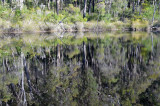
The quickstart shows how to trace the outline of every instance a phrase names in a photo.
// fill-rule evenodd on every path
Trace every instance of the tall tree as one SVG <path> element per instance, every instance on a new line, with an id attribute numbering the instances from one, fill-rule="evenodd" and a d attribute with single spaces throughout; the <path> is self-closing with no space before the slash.
<path id="1" fill-rule="evenodd" d="M 92 3 L 91 5 L 92 0 L 89 0 L 89 4 L 88 11 L 89 15 L 91 12 L 91 7 Z"/>
<path id="2" fill-rule="evenodd" d="M 92 4 L 93 10 L 94 13 L 95 1 L 95 0 L 93 0 Z"/>
<path id="3" fill-rule="evenodd" d="M 83 14 L 83 18 L 87 17 L 86 16 L 87 4 L 87 0 L 84 0 L 84 7 Z"/>
<path id="4" fill-rule="evenodd" d="M 152 20 L 152 26 L 154 22 L 155 12 L 156 14 L 156 10 L 157 6 L 156 8 L 157 4 L 156 0 L 154 0 L 154 10 Z"/>
<path id="5" fill-rule="evenodd" d="M 56 11 L 59 16 L 60 3 L 60 0 L 56 0 Z"/>

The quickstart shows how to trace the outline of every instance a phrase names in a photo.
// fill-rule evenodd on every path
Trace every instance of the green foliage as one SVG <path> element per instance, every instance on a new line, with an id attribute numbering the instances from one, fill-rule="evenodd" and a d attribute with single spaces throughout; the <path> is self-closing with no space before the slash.
<path id="1" fill-rule="evenodd" d="M 6 19 L 6 20 L 10 18 L 11 11 L 12 10 L 8 9 L 8 7 L 0 5 L 0 16 L 2 19 Z"/>
<path id="2" fill-rule="evenodd" d="M 74 7 L 73 4 L 69 4 L 69 7 L 67 7 L 64 9 L 68 11 L 67 12 L 73 15 L 80 14 L 80 9 L 78 7 Z"/>
<path id="3" fill-rule="evenodd" d="M 73 26 L 74 26 L 75 23 L 80 22 L 86 22 L 91 21 L 93 22 L 98 20 L 99 22 L 103 21 L 106 23 L 113 23 L 119 21 L 124 21 L 126 18 L 133 21 L 139 19 L 144 26 L 143 21 L 144 19 L 150 23 L 151 23 L 154 10 L 154 6 L 151 4 L 152 2 L 145 1 L 142 5 L 143 6 L 138 6 L 136 2 L 135 5 L 135 10 L 133 14 L 133 3 L 131 3 L 131 7 L 129 9 L 128 6 L 128 2 L 123 0 L 115 0 L 110 3 L 111 2 L 106 2 L 103 0 L 99 2 L 95 2 L 95 8 L 93 13 L 93 11 L 84 18 L 83 17 L 83 5 L 79 6 L 77 6 L 76 7 L 77 2 L 78 4 L 79 5 L 78 1 L 74 0 L 72 1 L 66 2 L 67 4 L 66 5 L 62 5 L 63 9 L 62 10 L 60 9 L 59 15 L 57 15 L 56 10 L 57 9 L 52 7 L 52 6 L 56 6 L 55 2 L 51 2 L 50 5 L 51 6 L 50 10 L 47 9 L 48 2 L 41 1 L 39 4 L 35 5 L 35 1 L 26 1 L 23 7 L 23 9 L 19 10 L 16 2 L 13 2 L 12 7 L 9 2 L 4 5 L 0 5 L 0 17 L 2 22 L 0 22 L 1 30 L 7 29 L 11 28 L 20 30 L 26 32 L 34 32 L 33 29 L 35 29 L 37 33 L 39 31 L 49 31 L 47 30 L 54 31 L 58 29 L 54 29 L 56 25 L 57 24 L 61 21 L 64 21 L 62 22 L 69 25 L 64 25 L 65 29 L 69 31 L 75 30 Z M 159 21 L 160 20 L 159 15 L 159 10 L 158 5 L 156 8 L 155 21 Z M 40 9 L 40 4 L 42 3 L 46 5 L 45 9 L 43 10 Z M 113 29 L 117 26 L 112 24 L 113 26 L 114 27 L 110 28 L 112 26 L 101 26 L 109 29 Z M 92 30 L 95 26 L 94 22 L 92 28 L 87 28 Z M 131 28 L 135 25 L 126 25 Z M 93 7 L 91 4 L 91 9 L 92 11 Z M 141 7 L 141 13 L 139 16 L 140 10 Z M 118 28 L 119 30 L 124 29 L 122 28 Z M 10 9 L 11 7 L 14 8 L 15 9 Z M 7 23 L 7 25 L 4 24 Z M 88 6 L 87 9 L 88 11 Z"/>
<path id="4" fill-rule="evenodd" d="M 151 21 L 152 21 L 153 11 L 154 13 L 154 7 L 148 6 L 150 7 L 146 7 L 144 11 L 146 11 L 142 13 L 142 17 L 143 17 Z"/>
<path id="5" fill-rule="evenodd" d="M 148 21 L 138 19 L 134 21 L 132 21 L 132 28 L 138 30 L 148 30 L 149 23 L 148 22 Z"/>
<path id="6" fill-rule="evenodd" d="M 22 15 L 21 10 L 17 9 L 15 12 L 13 19 L 13 22 L 16 23 L 17 23 L 17 22 L 22 20 Z"/>
<path id="7" fill-rule="evenodd" d="M 103 2 L 101 2 L 97 4 L 97 9 L 101 16 L 102 14 L 102 17 L 105 13 L 105 3 Z"/>

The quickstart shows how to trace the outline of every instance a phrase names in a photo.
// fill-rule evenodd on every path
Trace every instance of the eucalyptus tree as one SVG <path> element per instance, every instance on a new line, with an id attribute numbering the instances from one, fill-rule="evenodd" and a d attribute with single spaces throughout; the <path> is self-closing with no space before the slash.
<path id="1" fill-rule="evenodd" d="M 87 17 L 86 16 L 87 4 L 87 0 L 84 0 L 84 7 L 83 14 L 83 18 Z"/>
<path id="2" fill-rule="evenodd" d="M 93 0 L 89 0 L 88 12 L 90 15 L 91 11 L 91 7 L 92 3 L 91 5 L 92 1 Z"/>
<path id="3" fill-rule="evenodd" d="M 60 4 L 60 0 L 56 0 L 56 10 L 57 14 L 59 14 Z"/>

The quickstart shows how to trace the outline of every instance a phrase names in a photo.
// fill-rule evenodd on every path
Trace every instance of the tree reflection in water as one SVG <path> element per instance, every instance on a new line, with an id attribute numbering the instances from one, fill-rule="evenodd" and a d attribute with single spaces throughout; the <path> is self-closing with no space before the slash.
<path id="1" fill-rule="evenodd" d="M 156 105 L 160 105 L 159 86 L 160 74 L 159 70 L 160 66 L 160 49 L 159 51 L 160 46 L 159 37 L 152 34 L 151 38 L 149 34 L 143 32 L 137 33 L 108 33 L 105 35 L 96 36 L 87 34 L 87 36 L 82 37 L 68 36 L 60 39 L 52 35 L 23 35 L 12 37 L 14 36 L 1 36 L 0 63 L 0 104 L 5 106 L 6 105 L 45 105 L 84 105 L 122 105 L 126 106 L 135 105 L 143 105 L 147 106 Z"/>

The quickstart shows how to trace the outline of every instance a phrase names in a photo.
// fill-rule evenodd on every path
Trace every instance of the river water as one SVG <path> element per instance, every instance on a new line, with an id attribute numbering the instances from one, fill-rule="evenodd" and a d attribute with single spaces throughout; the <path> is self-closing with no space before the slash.
<path id="1" fill-rule="evenodd" d="M 0 39 L 0 105 L 7 106 L 28 106 L 81 106 L 133 106 L 160 106 L 160 34 L 156 33 L 138 32 L 106 32 L 104 33 L 64 33 L 42 34 L 1 34 Z"/>

